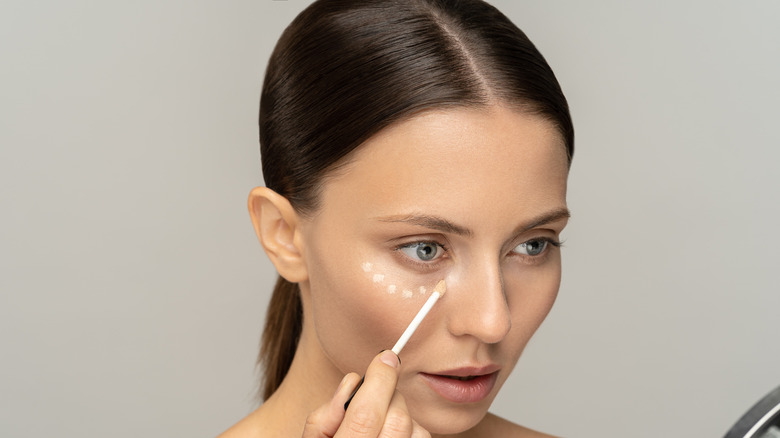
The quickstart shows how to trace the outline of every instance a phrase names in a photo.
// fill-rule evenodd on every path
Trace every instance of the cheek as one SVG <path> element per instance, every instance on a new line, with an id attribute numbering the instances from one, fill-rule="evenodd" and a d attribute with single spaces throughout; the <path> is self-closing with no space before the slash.
<path id="1" fill-rule="evenodd" d="M 370 262 L 363 262 L 350 269 L 348 274 L 334 275 L 339 271 L 325 265 L 310 274 L 313 323 L 320 345 L 327 356 L 342 373 L 353 371 L 362 372 L 374 356 L 381 350 L 391 348 L 432 291 L 434 286 L 390 271 Z"/>
<path id="2" fill-rule="evenodd" d="M 520 270 L 514 274 L 505 277 L 505 286 L 507 290 L 507 302 L 511 312 L 513 329 L 517 329 L 526 343 L 548 315 L 557 297 L 561 276 L 561 269 L 560 258 L 552 260 L 544 266 L 526 270 Z"/>

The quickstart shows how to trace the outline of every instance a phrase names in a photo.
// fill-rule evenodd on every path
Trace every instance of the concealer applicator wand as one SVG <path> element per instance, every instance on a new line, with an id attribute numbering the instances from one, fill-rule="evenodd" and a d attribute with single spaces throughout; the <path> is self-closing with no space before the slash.
<path id="1" fill-rule="evenodd" d="M 433 292 L 398 340 L 391 350 L 398 356 L 410 338 L 434 305 L 438 300 L 446 291 L 446 284 L 444 280 L 440 280 L 435 287 Z M 355 389 L 345 403 L 344 407 L 345 411 L 348 407 L 352 399 L 363 384 L 365 376 L 364 375 Z"/>

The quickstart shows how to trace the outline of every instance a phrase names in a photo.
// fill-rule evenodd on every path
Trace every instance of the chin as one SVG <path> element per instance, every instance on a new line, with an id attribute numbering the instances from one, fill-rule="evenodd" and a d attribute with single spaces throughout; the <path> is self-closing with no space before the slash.
<path id="1" fill-rule="evenodd" d="M 431 434 L 444 435 L 461 433 L 470 429 L 478 425 L 484 418 L 487 413 L 487 409 L 476 409 L 468 411 L 461 409 L 450 409 L 440 412 L 429 411 L 427 417 L 429 418 L 417 418 L 412 412 L 412 417 Z"/>
<path id="2" fill-rule="evenodd" d="M 415 379 L 418 384 L 403 388 L 399 388 L 406 399 L 407 405 L 412 418 L 432 434 L 444 435 L 461 433 L 469 430 L 480 424 L 487 414 L 494 399 L 503 383 L 503 379 L 499 378 L 489 392 L 472 401 L 457 400 L 457 391 L 450 399 L 446 398 L 448 390 L 443 394 L 439 394 L 428 385 L 419 380 Z"/>

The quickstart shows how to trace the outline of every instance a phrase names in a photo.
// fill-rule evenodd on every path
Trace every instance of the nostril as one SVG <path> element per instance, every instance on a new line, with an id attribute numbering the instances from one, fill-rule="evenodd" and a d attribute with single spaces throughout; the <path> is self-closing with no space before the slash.
<path id="1" fill-rule="evenodd" d="M 504 339 L 508 333 L 511 327 L 511 320 L 509 317 L 508 312 L 498 312 L 483 320 L 482 325 L 481 336 L 479 336 L 483 342 L 491 344 L 497 343 Z"/>
<path id="2" fill-rule="evenodd" d="M 486 344 L 495 344 L 504 339 L 510 331 L 512 324 L 508 306 L 504 303 L 497 303 L 491 304 L 483 301 L 480 305 L 475 303 L 473 304 L 459 303 L 455 305 L 455 309 L 449 311 L 447 316 L 450 332 L 457 336 L 471 336 Z"/>

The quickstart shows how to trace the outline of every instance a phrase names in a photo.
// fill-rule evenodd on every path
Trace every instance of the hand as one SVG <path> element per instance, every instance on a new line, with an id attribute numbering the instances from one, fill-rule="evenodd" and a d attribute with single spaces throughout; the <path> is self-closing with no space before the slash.
<path id="1" fill-rule="evenodd" d="M 374 359 L 366 371 L 364 382 L 351 401 L 348 409 L 344 412 L 344 404 L 360 381 L 360 376 L 354 373 L 346 374 L 334 396 L 329 402 L 310 414 L 307 419 L 302 438 L 430 438 L 430 434 L 414 421 L 409 414 L 407 407 L 402 395 L 395 390 L 398 378 L 399 358 L 391 351 L 385 350 Z"/>

